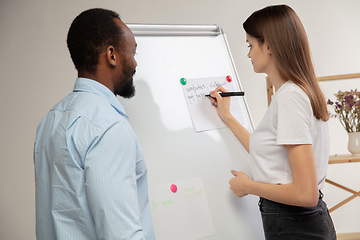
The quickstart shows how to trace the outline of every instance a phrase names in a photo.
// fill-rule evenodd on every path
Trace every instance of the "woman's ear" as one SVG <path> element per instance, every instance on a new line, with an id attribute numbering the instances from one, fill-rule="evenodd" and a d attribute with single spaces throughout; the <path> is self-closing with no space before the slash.
<path id="1" fill-rule="evenodd" d="M 266 39 L 263 44 L 264 44 L 264 48 L 265 47 L 267 52 L 271 55 L 272 53 L 270 47 L 267 42 Z"/>
<path id="2" fill-rule="evenodd" d="M 266 47 L 269 54 L 271 55 L 272 53 L 270 48 L 268 44 L 266 42 Z"/>
<path id="3" fill-rule="evenodd" d="M 106 50 L 106 58 L 109 64 L 115 67 L 117 62 L 117 58 L 115 54 L 115 48 L 112 46 L 108 46 Z"/>

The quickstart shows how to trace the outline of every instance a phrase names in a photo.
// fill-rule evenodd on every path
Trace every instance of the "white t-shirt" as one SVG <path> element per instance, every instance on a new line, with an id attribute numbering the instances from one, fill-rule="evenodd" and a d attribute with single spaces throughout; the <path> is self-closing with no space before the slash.
<path id="1" fill-rule="evenodd" d="M 310 101 L 305 92 L 291 81 L 289 80 L 283 84 L 273 96 L 272 101 L 263 119 L 250 137 L 250 158 L 253 180 L 258 182 L 274 184 L 287 184 L 292 182 L 292 175 L 287 156 L 287 152 L 284 145 L 312 144 L 316 168 L 319 189 L 322 189 L 326 177 L 329 155 L 329 136 L 327 123 L 322 120 L 318 120 L 314 117 Z"/>

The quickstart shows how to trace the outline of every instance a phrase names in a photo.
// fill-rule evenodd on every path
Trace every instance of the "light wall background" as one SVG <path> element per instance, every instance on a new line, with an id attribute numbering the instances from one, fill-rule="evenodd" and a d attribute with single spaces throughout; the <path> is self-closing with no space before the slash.
<path id="1" fill-rule="evenodd" d="M 168 0 L 104 0 L 100 1 L 90 0 L 0 0 L 0 144 L 0 239 L 5 240 L 35 239 L 35 196 L 34 171 L 32 154 L 36 128 L 39 121 L 48 110 L 72 90 L 76 77 L 76 72 L 71 61 L 66 45 L 66 35 L 72 20 L 83 10 L 95 7 L 108 8 L 119 12 L 124 23 L 193 24 L 216 24 L 224 30 L 228 40 L 255 127 L 261 120 L 267 107 L 265 75 L 253 73 L 251 62 L 246 56 L 248 50 L 242 25 L 243 21 L 254 11 L 269 5 L 283 3 L 290 5 L 299 15 L 307 31 L 311 47 L 317 75 L 322 76 L 360 72 L 360 0 L 288 0 L 283 2 L 263 0 L 252 1 L 238 0 L 184 0 L 180 1 Z M 360 232 L 360 199 L 359 197 L 332 213 L 337 232 Z M 328 177 L 356 191 L 360 191 L 360 163 L 329 166 Z M 347 154 L 347 135 L 336 118 L 329 121 L 331 126 L 331 154 Z M 329 208 L 351 195 L 327 184 L 323 191 Z M 360 89 L 360 79 L 340 84 L 341 90 Z M 327 93 L 327 97 L 333 97 L 331 93 Z"/>

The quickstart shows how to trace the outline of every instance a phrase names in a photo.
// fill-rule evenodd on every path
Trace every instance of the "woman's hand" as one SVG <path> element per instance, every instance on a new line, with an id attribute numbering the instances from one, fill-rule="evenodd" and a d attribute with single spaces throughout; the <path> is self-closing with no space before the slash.
<path id="1" fill-rule="evenodd" d="M 218 115 L 221 117 L 224 122 L 226 122 L 226 120 L 230 115 L 231 117 L 230 108 L 230 97 L 224 97 L 226 98 L 221 97 L 219 93 L 217 92 L 228 92 L 226 89 L 221 86 L 218 86 L 216 89 L 210 92 L 211 97 L 210 99 L 213 105 L 216 107 Z"/>
<path id="2" fill-rule="evenodd" d="M 230 112 L 230 101 L 231 97 L 221 97 L 221 95 L 217 92 L 228 92 L 226 89 L 219 85 L 216 89 L 210 92 L 211 97 L 210 99 L 212 103 L 216 108 L 218 114 L 223 121 L 232 132 L 235 136 L 240 142 L 246 150 L 248 153 L 249 151 L 249 142 L 250 134 L 247 129 L 246 129 L 234 118 Z"/>
<path id="3" fill-rule="evenodd" d="M 232 170 L 231 172 L 235 177 L 229 180 L 230 188 L 237 197 L 242 197 L 250 194 L 265 198 L 269 200 L 284 204 L 305 207 L 313 207 L 317 205 L 319 197 L 318 185 L 316 172 L 316 168 L 312 146 L 311 144 L 303 144 L 301 145 L 286 145 L 287 154 L 293 179 L 291 183 L 283 184 L 262 183 L 251 180 L 246 174 L 240 171 L 239 172 Z"/>
<path id="4" fill-rule="evenodd" d="M 246 187 L 247 183 L 250 181 L 251 181 L 247 175 L 243 172 L 239 171 L 240 172 L 232 170 L 231 172 L 235 177 L 231 179 L 230 178 L 229 184 L 230 182 L 230 188 L 237 197 L 243 197 L 247 195 L 248 195 L 248 193 Z"/>

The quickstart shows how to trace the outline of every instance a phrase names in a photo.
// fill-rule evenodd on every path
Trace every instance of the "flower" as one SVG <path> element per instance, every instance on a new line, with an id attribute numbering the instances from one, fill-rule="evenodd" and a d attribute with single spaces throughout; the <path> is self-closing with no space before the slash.
<path id="1" fill-rule="evenodd" d="M 334 94 L 337 100 L 338 101 L 334 102 L 328 99 L 327 104 L 332 106 L 336 114 L 330 114 L 331 117 L 338 117 L 341 123 L 347 132 L 360 132 L 360 91 L 355 90 L 347 91 L 341 92 L 343 91 L 338 91 L 338 93 Z"/>

